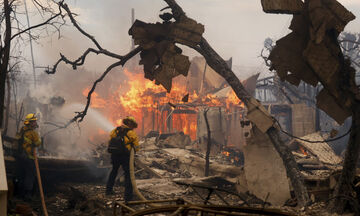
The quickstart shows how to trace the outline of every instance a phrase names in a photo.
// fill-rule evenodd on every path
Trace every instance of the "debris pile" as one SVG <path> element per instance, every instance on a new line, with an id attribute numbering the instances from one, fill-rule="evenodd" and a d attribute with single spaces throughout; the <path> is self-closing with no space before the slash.
<path id="1" fill-rule="evenodd" d="M 325 141 L 324 137 L 319 133 L 314 133 L 301 137 L 301 139 L 294 139 L 289 142 L 289 146 L 294 156 L 304 178 L 310 194 L 313 201 L 324 201 L 330 198 L 330 195 L 334 188 L 338 179 L 340 173 L 342 169 L 342 159 L 334 153 L 333 149 Z M 318 143 L 309 143 L 311 142 L 316 142 Z M 310 141 L 310 142 L 304 141 L 306 140 Z"/>

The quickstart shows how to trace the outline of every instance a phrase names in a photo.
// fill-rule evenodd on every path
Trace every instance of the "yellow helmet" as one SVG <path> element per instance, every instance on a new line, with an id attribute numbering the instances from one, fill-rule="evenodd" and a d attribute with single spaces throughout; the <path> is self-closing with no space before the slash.
<path id="1" fill-rule="evenodd" d="M 29 113 L 31 114 L 27 114 L 25 118 L 24 124 L 29 124 L 31 120 L 32 121 L 36 121 L 37 120 L 37 116 L 36 118 L 35 113 Z"/>
<path id="2" fill-rule="evenodd" d="M 122 123 L 128 126 L 132 126 L 129 124 L 133 124 L 131 125 L 135 127 L 133 128 L 137 128 L 137 123 L 134 117 L 132 116 L 129 116 L 125 117 L 122 121 L 124 122 Z"/>

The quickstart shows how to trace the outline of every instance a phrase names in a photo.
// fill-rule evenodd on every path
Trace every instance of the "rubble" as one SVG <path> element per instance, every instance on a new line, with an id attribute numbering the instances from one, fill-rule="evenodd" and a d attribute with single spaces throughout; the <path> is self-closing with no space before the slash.
<path id="1" fill-rule="evenodd" d="M 222 154 L 210 157 L 210 177 L 204 177 L 205 155 L 193 146 L 180 143 L 186 136 L 178 133 L 163 139 L 157 137 L 145 138 L 141 140 L 142 148 L 136 155 L 135 163 L 136 183 L 143 196 L 149 200 L 175 200 L 180 198 L 192 203 L 200 204 L 205 202 L 209 205 L 244 206 L 261 207 L 291 205 L 290 187 L 284 171 L 280 171 L 281 163 L 277 164 L 274 158 L 268 158 L 272 155 L 268 145 L 267 149 L 264 141 L 258 141 L 261 136 L 252 134 L 245 149 L 245 167 L 238 166 L 229 160 L 228 156 Z M 64 178 L 58 179 L 62 183 L 57 185 L 50 191 L 47 184 L 48 178 L 44 178 L 46 197 L 49 214 L 54 215 L 60 214 L 83 215 L 106 215 L 111 214 L 116 206 L 124 205 L 122 195 L 125 188 L 117 186 L 122 185 L 124 180 L 121 174 L 116 181 L 114 196 L 105 196 L 105 180 L 111 167 L 108 154 L 105 145 L 100 145 L 94 153 L 93 161 L 71 160 L 49 157 L 42 157 L 40 162 L 43 174 L 55 169 L 61 170 L 65 173 L 71 171 L 70 166 L 76 174 L 69 178 L 67 184 Z M 302 172 L 314 200 L 324 200 L 332 189 L 337 179 L 337 175 L 333 173 L 333 168 L 337 166 L 337 159 L 333 159 L 333 164 L 328 160 L 334 156 L 328 154 L 322 155 L 320 149 L 330 150 L 324 144 L 320 145 L 316 148 L 312 145 L 308 146 L 299 140 L 293 140 L 290 144 L 299 166 L 303 166 Z M 77 178 L 85 173 L 80 170 L 87 170 L 92 173 L 96 169 L 102 170 L 102 178 L 93 178 L 86 183 Z M 137 212 L 144 208 L 144 205 L 136 206 L 129 207 Z M 164 148 L 165 141 L 173 141 L 171 148 Z M 320 139 L 314 134 L 302 138 L 313 139 Z M 261 144 L 256 151 L 251 150 L 256 142 Z M 284 182 L 274 188 L 272 184 L 275 178 L 277 182 Z M 302 146 L 308 154 L 306 155 L 296 146 Z M 251 169 L 251 162 L 257 161 Z M 307 166 L 320 166 L 316 169 Z M 260 161 L 264 161 L 264 165 L 259 165 Z M 286 207 L 280 207 L 284 210 L 289 211 Z M 259 155 L 262 159 L 258 158 L 254 155 Z M 264 168 L 259 170 L 259 166 Z"/>
<path id="2" fill-rule="evenodd" d="M 299 148 L 301 147 L 306 152 L 302 152 L 308 159 L 310 158 L 317 161 L 319 165 L 321 163 L 322 163 L 329 166 L 335 167 L 340 165 L 342 161 L 342 159 L 338 156 L 335 153 L 329 145 L 321 135 L 320 133 L 314 133 L 301 137 L 301 139 L 294 139 L 289 143 L 290 147 L 294 148 L 298 147 Z M 303 140 L 307 140 L 311 142 L 314 141 L 318 141 L 320 142 L 314 143 L 310 143 Z"/>
<path id="3" fill-rule="evenodd" d="M 180 133 L 176 133 L 172 134 L 166 138 L 161 140 L 162 141 L 157 143 L 157 144 L 159 147 L 172 148 L 180 148 L 185 149 L 185 147 L 190 145 L 191 144 L 191 140 L 189 136 L 184 134 L 183 132 L 178 132 Z M 159 138 L 160 139 L 161 139 L 160 135 Z"/>
<path id="4" fill-rule="evenodd" d="M 288 144 L 292 152 L 304 178 L 306 184 L 313 201 L 324 201 L 330 198 L 330 195 L 334 188 L 339 177 L 339 174 L 342 169 L 342 159 L 338 156 L 337 156 L 321 134 L 318 132 L 304 136 L 299 139 L 295 139 L 291 140 Z M 316 143 L 310 143 L 303 140 L 307 140 L 311 142 L 319 141 Z"/>

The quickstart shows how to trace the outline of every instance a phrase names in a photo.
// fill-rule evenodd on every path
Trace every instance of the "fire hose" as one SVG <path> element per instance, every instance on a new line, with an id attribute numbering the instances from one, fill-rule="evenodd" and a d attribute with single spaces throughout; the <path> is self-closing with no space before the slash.
<path id="1" fill-rule="evenodd" d="M 40 193 L 41 201 L 42 206 L 44 215 L 47 216 L 48 216 L 48 214 L 45 202 L 43 190 L 39 167 L 38 160 L 36 152 L 36 148 L 33 148 L 34 163 L 35 163 L 37 177 L 39 188 Z"/>
<path id="2" fill-rule="evenodd" d="M 131 183 L 133 187 L 133 190 L 138 197 L 143 201 L 147 201 L 147 200 L 138 189 L 136 184 L 134 168 L 134 155 L 135 155 L 134 151 L 135 151 L 133 147 L 132 146 L 130 153 L 129 165 L 130 175 Z M 151 204 L 147 204 L 152 207 L 156 206 L 157 205 Z"/>

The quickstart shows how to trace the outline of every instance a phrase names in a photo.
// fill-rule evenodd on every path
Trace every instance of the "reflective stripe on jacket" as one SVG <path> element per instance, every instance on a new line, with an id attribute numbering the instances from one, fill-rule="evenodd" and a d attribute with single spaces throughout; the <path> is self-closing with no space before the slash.
<path id="1" fill-rule="evenodd" d="M 133 130 L 129 130 L 124 138 L 126 148 L 129 150 L 131 150 L 131 146 L 130 144 L 132 143 L 136 152 L 137 151 L 139 150 L 139 143 L 137 135 L 135 131 Z M 114 138 L 117 136 L 116 129 L 115 127 L 110 133 L 110 141 L 113 137 Z M 129 128 L 129 127 L 125 125 L 121 125 L 121 127 L 125 128 Z"/>
<path id="2" fill-rule="evenodd" d="M 25 131 L 24 134 L 24 141 L 22 145 L 22 146 L 26 153 L 29 159 L 34 159 L 33 154 L 33 147 L 37 147 L 41 145 L 41 140 L 39 134 L 33 129 L 27 126 L 24 126 L 21 130 Z M 20 137 L 18 138 L 21 138 L 21 136 L 19 135 Z"/>

